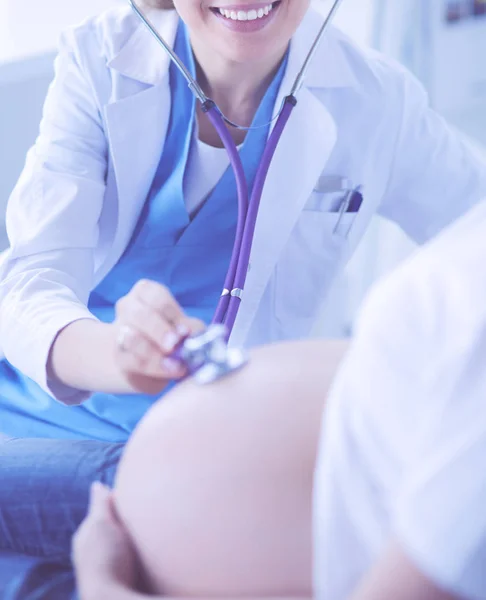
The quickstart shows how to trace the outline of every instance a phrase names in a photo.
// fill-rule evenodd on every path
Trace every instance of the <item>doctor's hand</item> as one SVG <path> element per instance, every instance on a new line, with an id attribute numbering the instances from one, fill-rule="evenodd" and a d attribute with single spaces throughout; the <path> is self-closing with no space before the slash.
<path id="1" fill-rule="evenodd" d="M 204 330 L 206 326 L 200 321 L 186 316 L 168 289 L 159 283 L 147 280 L 140 280 L 127 295 L 119 300 L 116 305 L 116 318 L 113 325 L 116 329 L 116 361 L 126 377 L 135 388 L 145 392 L 147 378 L 154 380 L 166 380 L 179 379 L 185 375 L 185 370 L 181 363 L 169 357 L 184 338 Z"/>

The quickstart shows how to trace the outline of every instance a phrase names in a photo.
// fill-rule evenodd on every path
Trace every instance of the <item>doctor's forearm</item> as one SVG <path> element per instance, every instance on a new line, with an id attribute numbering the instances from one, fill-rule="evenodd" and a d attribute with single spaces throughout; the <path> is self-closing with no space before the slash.
<path id="1" fill-rule="evenodd" d="M 88 319 L 83 319 L 74 322 L 63 329 L 58 335 L 51 349 L 48 367 L 52 378 L 73 388 L 92 392 L 102 392 L 114 394 L 146 393 L 153 394 L 161 393 L 168 384 L 168 380 L 139 377 L 136 382 L 130 381 L 115 360 L 116 336 L 115 330 L 111 325 Z"/>

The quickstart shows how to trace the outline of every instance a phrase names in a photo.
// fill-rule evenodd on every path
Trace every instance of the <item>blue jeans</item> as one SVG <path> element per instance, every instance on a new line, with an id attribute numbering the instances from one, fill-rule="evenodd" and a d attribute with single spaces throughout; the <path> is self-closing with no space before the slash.
<path id="1" fill-rule="evenodd" d="M 0 554 L 0 599 L 5 600 L 77 600 L 75 580 L 72 568 L 46 559 L 41 559 L 20 554 L 3 551 Z"/>
<path id="2" fill-rule="evenodd" d="M 68 585 L 74 586 L 70 562 L 71 537 L 86 514 L 91 483 L 96 480 L 112 485 L 117 466 L 125 444 L 93 441 L 7 438 L 0 433 L 0 593 L 1 600 L 58 600 L 68 599 L 64 587 Z M 63 595 L 56 596 L 53 588 L 40 595 L 42 586 L 58 585 Z M 22 588 L 37 588 L 33 591 L 24 592 Z"/>

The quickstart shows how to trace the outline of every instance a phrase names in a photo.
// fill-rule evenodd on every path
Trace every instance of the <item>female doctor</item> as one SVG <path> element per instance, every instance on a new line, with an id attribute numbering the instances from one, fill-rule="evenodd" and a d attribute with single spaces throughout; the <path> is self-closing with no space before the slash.
<path id="1" fill-rule="evenodd" d="M 6 359 L 0 366 L 0 431 L 9 436 L 124 441 L 155 398 L 182 369 L 166 358 L 182 334 L 210 321 L 222 289 L 233 242 L 237 216 L 236 191 L 225 150 L 182 77 L 128 5 L 107 12 L 70 31 L 63 38 L 38 137 L 8 205 L 7 223 L 10 246 L 1 264 L 0 340 Z M 428 106 L 425 91 L 407 72 L 374 52 L 359 48 L 338 30 L 330 29 L 315 55 L 271 167 L 261 203 L 245 291 L 230 343 L 247 346 L 306 336 L 333 281 L 352 254 L 375 212 L 393 220 L 418 242 L 424 242 L 486 194 L 486 169 Z M 270 121 L 290 87 L 322 22 L 322 16 L 309 7 L 309 0 L 283 0 L 270 4 L 229 4 L 227 0 L 174 0 L 175 9 L 164 0 L 153 0 L 145 12 L 164 39 L 170 43 L 226 117 L 249 130 L 231 128 L 251 186 Z M 349 189 L 362 188 L 363 201 L 358 211 L 341 214 L 341 204 Z"/>
<path id="2" fill-rule="evenodd" d="M 184 374 L 168 357 L 180 337 L 210 321 L 221 292 L 235 233 L 237 214 L 235 185 L 224 149 L 186 84 L 148 31 L 128 6 L 112 10 L 71 30 L 62 40 L 54 80 L 47 97 L 39 135 L 8 205 L 7 223 L 10 245 L 1 265 L 0 338 L 5 358 L 0 367 L 0 431 L 10 438 L 47 438 L 44 446 L 35 441 L 36 478 L 49 474 L 50 485 L 62 480 L 64 499 L 68 493 L 66 470 L 72 467 L 80 501 L 86 505 L 89 482 L 96 477 L 109 480 L 116 462 L 112 449 L 125 441 L 142 415 L 172 380 Z M 360 48 L 338 30 L 330 29 L 315 55 L 271 167 L 259 211 L 247 283 L 230 343 L 247 347 L 278 340 L 306 337 L 332 282 L 356 248 L 374 213 L 391 219 L 419 243 L 428 239 L 486 194 L 486 168 L 429 108 L 424 90 L 406 71 L 374 52 Z M 269 128 L 268 124 L 288 92 L 323 18 L 309 6 L 309 0 L 280 0 L 274 3 L 219 0 L 174 0 L 174 6 L 155 0 L 143 9 L 155 27 L 197 77 L 202 88 L 230 120 L 250 130 L 230 128 L 251 186 Z M 8 440 L 0 444 L 0 464 L 18 465 L 8 473 L 9 479 L 32 475 L 28 440 L 24 440 L 23 471 Z M 88 471 L 65 465 L 79 447 L 97 454 L 83 463 Z M 353 189 L 362 191 L 363 202 L 351 212 L 342 212 L 344 198 Z M 55 458 L 44 468 L 42 447 Z M 53 474 L 54 465 L 66 475 L 61 480 Z M 72 439 L 99 441 L 80 446 Z"/>

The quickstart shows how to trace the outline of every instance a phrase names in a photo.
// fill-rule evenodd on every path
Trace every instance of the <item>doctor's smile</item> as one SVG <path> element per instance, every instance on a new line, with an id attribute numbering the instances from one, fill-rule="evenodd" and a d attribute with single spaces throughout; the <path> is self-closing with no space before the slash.
<path id="1" fill-rule="evenodd" d="M 97 478 L 112 486 L 122 448 L 155 405 L 180 406 L 172 394 L 195 389 L 197 397 L 209 388 L 203 402 L 183 406 L 205 406 L 221 389 L 229 392 L 215 414 L 239 407 L 245 415 L 244 404 L 233 403 L 232 381 L 251 382 L 266 372 L 253 367 L 252 349 L 310 338 L 319 317 L 325 312 L 321 359 L 316 345 L 287 346 L 293 369 L 280 369 L 274 379 L 281 392 L 296 395 L 274 422 L 288 415 L 303 416 L 299 384 L 308 385 L 298 369 L 321 365 L 337 365 L 345 355 L 347 342 L 337 345 L 328 339 L 341 334 L 328 307 L 348 265 L 376 216 L 389 220 L 419 245 L 426 243 L 486 197 L 486 166 L 462 137 L 432 110 L 425 88 L 411 73 L 382 54 L 362 46 L 335 26 L 334 18 L 344 0 L 262 0 L 127 0 L 63 33 L 37 137 L 7 206 L 8 247 L 0 262 L 0 448 L 10 458 L 0 465 L 0 548 L 10 548 L 2 533 L 2 515 L 14 525 L 20 548 L 39 548 L 32 532 L 45 531 L 45 547 L 66 552 L 59 540 L 71 539 L 78 515 L 86 511 L 89 486 Z M 11 514 L 7 494 L 17 483 L 24 496 Z M 342 597 L 329 590 L 316 600 Z M 31 516 L 39 514 L 43 523 L 33 525 Z M 126 596 L 95 595 L 96 600 Z M 18 451 L 24 468 L 16 469 Z M 227 439 L 214 432 L 207 439 Z M 239 597 L 222 591 L 218 597 Z M 149 461 L 158 465 L 155 451 Z"/>
<path id="2" fill-rule="evenodd" d="M 281 1 L 270 3 L 255 3 L 248 5 L 233 5 L 215 7 L 211 6 L 210 9 L 217 18 L 233 31 L 242 32 L 252 32 L 261 30 L 269 24 L 275 17 Z"/>

